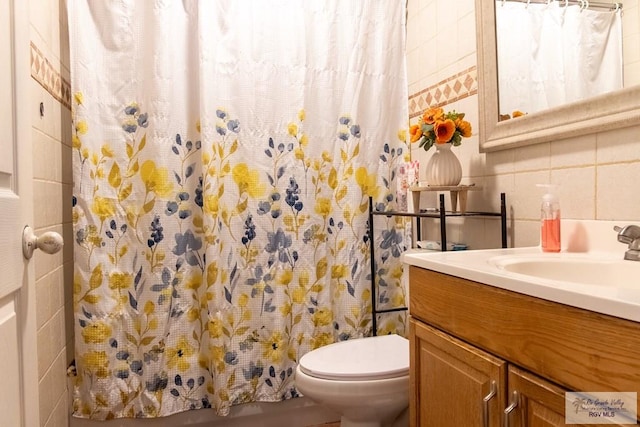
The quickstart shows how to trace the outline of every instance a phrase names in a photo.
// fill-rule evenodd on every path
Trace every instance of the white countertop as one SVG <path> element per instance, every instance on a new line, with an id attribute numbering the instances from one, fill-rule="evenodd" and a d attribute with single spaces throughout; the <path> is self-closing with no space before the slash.
<path id="1" fill-rule="evenodd" d="M 635 278 L 637 285 L 621 288 L 606 286 L 579 284 L 530 276 L 506 271 L 495 266 L 488 260 L 500 256 L 539 256 L 543 253 L 539 247 L 522 248 L 435 252 L 411 250 L 403 254 L 403 261 L 407 264 L 516 292 L 600 313 L 640 322 L 640 277 Z M 563 221 L 563 235 L 569 236 L 561 253 L 543 255 L 556 258 L 595 257 L 599 260 L 621 260 L 627 246 L 617 242 L 616 233 L 612 231 L 614 225 L 626 225 L 633 222 L 587 221 Z M 607 242 L 601 245 L 593 242 Z"/>

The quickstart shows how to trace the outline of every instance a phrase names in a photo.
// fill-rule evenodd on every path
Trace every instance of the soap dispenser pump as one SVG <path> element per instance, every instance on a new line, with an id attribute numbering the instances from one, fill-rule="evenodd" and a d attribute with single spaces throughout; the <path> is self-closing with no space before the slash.
<path id="1" fill-rule="evenodd" d="M 550 184 L 538 184 L 538 187 L 545 188 L 545 192 L 542 198 L 541 211 L 541 247 L 543 252 L 560 252 L 561 248 L 560 205 L 558 197 L 555 192 L 558 186 Z"/>

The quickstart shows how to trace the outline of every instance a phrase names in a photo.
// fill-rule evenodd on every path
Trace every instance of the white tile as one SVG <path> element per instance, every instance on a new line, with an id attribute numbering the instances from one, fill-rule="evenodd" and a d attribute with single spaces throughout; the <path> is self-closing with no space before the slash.
<path id="1" fill-rule="evenodd" d="M 35 209 L 34 214 L 34 228 L 50 227 L 55 224 L 60 224 L 63 220 L 63 185 L 53 182 L 48 181 L 34 180 L 33 186 L 34 192 L 34 197 L 37 206 L 43 207 L 43 209 Z"/>
<path id="2" fill-rule="evenodd" d="M 514 150 L 514 170 L 518 172 L 533 171 L 543 169 L 548 169 L 550 166 L 550 143 L 541 143 L 518 148 Z"/>
<path id="3" fill-rule="evenodd" d="M 421 21 L 420 27 L 421 27 L 424 37 L 422 40 L 424 42 L 433 39 L 437 36 L 438 32 L 438 23 L 436 15 L 439 6 L 437 0 L 432 2 L 427 2 L 421 9 L 420 21 Z"/>
<path id="4" fill-rule="evenodd" d="M 35 282 L 36 292 L 36 321 L 37 329 L 39 330 L 50 320 L 52 311 L 51 309 L 49 295 L 50 294 L 48 281 L 44 280 L 38 280 Z"/>
<path id="5" fill-rule="evenodd" d="M 474 200 L 481 196 L 483 205 L 478 207 L 479 210 L 494 212 L 500 212 L 500 193 L 505 193 L 507 209 L 507 215 L 510 219 L 515 215 L 513 204 L 516 199 L 515 192 L 515 175 L 511 174 L 505 174 L 507 175 L 489 176 L 485 177 L 482 183 L 482 190 L 478 193 L 472 192 L 470 197 Z"/>
<path id="6" fill-rule="evenodd" d="M 70 69 L 70 52 L 69 37 L 68 16 L 67 11 L 66 4 L 68 0 L 59 0 L 59 20 L 60 42 L 60 54 L 59 58 L 63 67 L 67 69 L 66 76 L 70 75 L 68 72 Z"/>
<path id="7" fill-rule="evenodd" d="M 50 320 L 44 324 L 42 328 L 38 330 L 37 335 L 38 357 L 38 375 L 41 381 L 53 360 L 52 343 L 52 328 Z"/>
<path id="8" fill-rule="evenodd" d="M 477 146 L 478 143 L 476 139 L 475 144 L 463 147 L 461 151 L 460 159 L 466 167 L 467 175 L 472 183 L 478 178 L 485 175 L 486 165 L 486 155 L 478 151 Z"/>
<path id="9" fill-rule="evenodd" d="M 52 16 L 58 17 L 57 11 L 52 11 L 53 2 L 49 0 L 30 0 L 29 5 L 30 18 L 29 18 L 32 29 L 40 35 L 43 40 L 50 40 L 52 32 Z M 39 47 L 41 50 L 45 47 Z"/>
<path id="10" fill-rule="evenodd" d="M 538 246 L 540 242 L 540 224 L 539 220 L 518 220 L 514 222 L 513 243 L 513 247 L 525 247 Z"/>
<path id="11" fill-rule="evenodd" d="M 435 24 L 434 26 L 440 34 L 447 34 L 450 30 L 455 24 L 458 18 L 456 8 L 451 8 L 451 1 L 438 0 L 436 3 L 435 15 L 432 15 L 431 21 Z M 445 45 L 439 45 L 442 46 L 447 46 Z"/>
<path id="12" fill-rule="evenodd" d="M 640 33 L 636 33 L 625 37 L 623 41 L 623 56 L 625 64 L 628 64 L 640 61 Z"/>
<path id="13" fill-rule="evenodd" d="M 415 84 L 422 78 L 421 71 L 422 70 L 421 65 L 422 58 L 421 58 L 419 49 L 415 49 L 407 51 L 406 55 L 407 65 L 407 77 L 409 84 Z M 419 92 L 423 87 L 419 87 L 411 93 Z"/>
<path id="14" fill-rule="evenodd" d="M 63 270 L 62 266 L 60 266 L 50 273 L 50 305 L 53 312 L 56 312 L 64 307 Z"/>
<path id="15" fill-rule="evenodd" d="M 482 221 L 484 225 L 484 235 L 483 246 L 478 246 L 478 249 L 487 249 L 498 248 L 502 247 L 502 241 L 501 222 L 499 218 L 494 218 L 490 219 L 486 219 Z M 507 246 L 509 247 L 510 243 L 509 228 L 509 222 L 507 222 Z"/>
<path id="16" fill-rule="evenodd" d="M 62 141 L 62 128 L 64 127 L 71 126 L 71 122 L 65 123 L 62 122 L 63 110 L 68 111 L 66 107 L 62 105 L 60 101 L 54 98 L 50 95 L 52 97 L 51 108 L 49 112 L 49 119 L 52 125 L 51 128 L 51 132 L 50 136 L 57 141 Z M 70 119 L 70 116 L 65 116 L 69 119 Z"/>
<path id="17" fill-rule="evenodd" d="M 53 393 L 53 377 L 50 375 L 45 375 L 40 379 L 39 386 L 39 400 L 39 409 L 40 425 L 44 426 L 49 418 L 57 400 Z"/>
<path id="18" fill-rule="evenodd" d="M 59 398 L 51 412 L 50 416 L 46 423 L 45 427 L 68 427 L 70 422 L 70 410 L 69 403 L 68 394 L 66 391 Z"/>
<path id="19" fill-rule="evenodd" d="M 632 86 L 640 84 L 640 61 L 624 65 L 625 86 Z"/>
<path id="20" fill-rule="evenodd" d="M 455 7 L 458 19 L 459 20 L 470 14 L 475 16 L 475 0 L 456 0 Z M 475 39 L 475 32 L 468 34 L 469 37 Z M 448 1 L 447 4 L 451 4 Z"/>
<path id="21" fill-rule="evenodd" d="M 439 46 L 444 47 L 435 49 L 433 53 L 436 58 L 436 62 L 439 70 L 448 68 L 458 60 L 458 55 L 457 46 L 459 42 L 459 35 L 454 25 L 456 21 L 450 20 L 447 28 L 447 24 L 438 22 L 439 31 L 435 38 L 435 46 Z M 446 77 L 453 75 L 456 72 L 447 71 Z M 440 16 L 443 14 L 437 14 Z"/>
<path id="22" fill-rule="evenodd" d="M 66 360 L 66 349 L 63 348 L 58 354 L 51 366 L 51 374 L 53 379 L 53 383 L 52 385 L 54 396 L 61 398 L 67 395 L 67 390 L 66 371 L 67 367 Z"/>
<path id="23" fill-rule="evenodd" d="M 515 150 L 511 149 L 512 150 L 505 150 L 486 153 L 486 169 L 485 174 L 488 176 L 510 173 L 514 173 Z"/>
<path id="24" fill-rule="evenodd" d="M 59 17 L 61 12 L 60 8 L 64 8 L 64 0 L 61 2 L 58 0 L 48 0 L 50 4 L 51 14 L 49 17 L 50 25 L 49 46 L 49 50 L 51 53 L 51 59 L 55 61 L 54 67 L 59 71 L 59 65 L 61 61 L 61 39 L 62 37 Z"/>
<path id="25" fill-rule="evenodd" d="M 616 129 L 606 133 L 601 133 L 597 135 L 597 162 L 600 164 L 614 162 L 624 162 L 640 160 L 640 126 L 633 126 L 620 129 Z"/>
<path id="26" fill-rule="evenodd" d="M 32 128 L 33 158 L 33 177 L 40 180 L 61 182 L 62 178 L 62 144 L 37 129 Z"/>
<path id="27" fill-rule="evenodd" d="M 475 13 L 471 12 L 464 13 L 462 9 L 459 9 L 459 18 L 457 22 L 458 39 L 459 43 L 457 49 L 459 57 L 461 58 L 468 55 L 475 55 L 477 47 L 476 46 L 476 28 Z M 458 7 L 457 2 L 455 7 Z"/>
<path id="28" fill-rule="evenodd" d="M 415 17 L 421 7 L 420 2 L 420 0 L 408 0 L 407 3 L 407 9 L 408 21 L 410 22 L 412 19 L 412 17 Z"/>
<path id="29" fill-rule="evenodd" d="M 598 166 L 597 171 L 597 220 L 630 220 L 637 221 L 640 217 L 640 200 L 638 197 L 638 182 L 640 182 L 640 162 L 636 162 L 625 164 L 618 164 Z"/>
<path id="30" fill-rule="evenodd" d="M 555 170 L 551 171 L 551 183 L 558 185 L 558 194 L 561 211 L 561 217 L 565 219 L 595 219 L 595 167 L 585 167 L 581 168 L 574 168 Z"/>
<path id="31" fill-rule="evenodd" d="M 35 79 L 31 79 L 30 90 L 30 103 L 31 125 L 45 134 L 48 134 L 48 128 L 49 124 L 46 118 L 47 113 L 49 109 L 52 98 L 46 91 Z M 44 116 L 41 116 L 40 111 L 40 102 L 44 110 Z"/>
<path id="32" fill-rule="evenodd" d="M 541 198 L 543 193 L 542 189 L 536 187 L 536 184 L 545 184 L 550 182 L 550 175 L 548 171 L 517 173 L 514 176 L 514 190 L 511 197 L 511 201 L 514 211 L 515 219 L 535 220 L 540 218 L 540 212 Z"/>
<path id="33" fill-rule="evenodd" d="M 551 167 L 554 168 L 574 166 L 594 165 L 596 160 L 596 135 L 588 135 L 573 138 L 565 139 L 560 142 L 551 142 Z"/>
<path id="34" fill-rule="evenodd" d="M 63 351 L 66 344 L 65 314 L 63 309 L 59 309 L 53 316 L 51 321 L 54 329 L 52 330 L 53 336 L 51 344 L 51 348 L 54 353 L 54 358 L 62 351 Z"/>

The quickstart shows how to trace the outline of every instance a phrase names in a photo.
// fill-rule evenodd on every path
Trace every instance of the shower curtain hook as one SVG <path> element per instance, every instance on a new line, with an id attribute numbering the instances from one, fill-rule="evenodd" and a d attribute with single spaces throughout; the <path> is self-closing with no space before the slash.
<path id="1" fill-rule="evenodd" d="M 618 12 L 620 9 L 621 4 L 618 2 L 615 3 L 615 8 L 614 12 Z"/>

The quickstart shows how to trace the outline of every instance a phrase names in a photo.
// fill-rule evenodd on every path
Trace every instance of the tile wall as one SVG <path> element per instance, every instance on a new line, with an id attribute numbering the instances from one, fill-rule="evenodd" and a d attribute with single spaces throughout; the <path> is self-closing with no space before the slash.
<path id="1" fill-rule="evenodd" d="M 640 219 L 640 200 L 636 184 L 640 179 L 640 126 L 621 129 L 608 129 L 596 134 L 485 154 L 479 153 L 477 131 L 459 147 L 454 148 L 463 166 L 463 184 L 473 183 L 482 187 L 482 191 L 472 193 L 468 203 L 471 210 L 498 210 L 499 192 L 505 192 L 507 197 L 510 246 L 538 245 L 540 191 L 535 187 L 535 183 L 553 183 L 561 185 L 559 192 L 563 218 L 630 221 Z M 482 78 L 476 74 L 476 33 L 474 0 L 457 1 L 455 9 L 448 0 L 408 0 L 407 56 L 411 123 L 426 107 L 437 105 L 467 113 L 466 117 L 473 125 L 478 123 L 477 79 Z M 496 247 L 499 243 L 499 232 L 494 220 L 466 219 L 452 224 L 449 240 L 463 241 L 475 248 Z M 625 59 L 627 73 L 640 76 L 640 36 L 635 34 L 626 39 L 626 46 L 632 50 Z M 624 0 L 625 19 L 640 19 L 637 0 Z M 412 155 L 425 165 L 432 153 L 413 147 Z M 424 195 L 420 205 L 436 204 L 436 198 L 431 195 Z M 427 232 L 435 232 L 434 227 L 427 224 Z"/>
<path id="2" fill-rule="evenodd" d="M 51 230 L 60 233 L 66 242 L 63 251 L 50 256 L 38 250 L 34 255 L 36 278 L 37 334 L 39 386 L 39 406 L 40 425 L 48 427 L 68 426 L 70 407 L 68 399 L 66 370 L 73 357 L 73 334 L 72 325 L 73 241 L 71 215 L 72 178 L 71 157 L 71 130 L 69 68 L 69 47 L 65 0 L 30 0 L 31 76 L 32 145 L 33 151 L 34 227 L 37 235 Z"/>
<path id="3" fill-rule="evenodd" d="M 624 70 L 625 86 L 640 84 L 640 28 L 637 24 L 640 20 L 640 0 L 624 0 L 622 19 L 623 28 L 635 28 L 635 31 L 625 31 L 624 35 L 623 44 Z M 634 25 L 631 23 L 637 23 Z"/>

